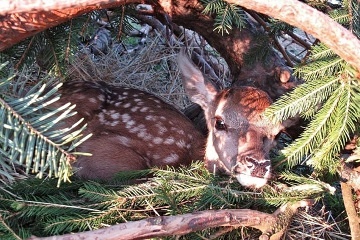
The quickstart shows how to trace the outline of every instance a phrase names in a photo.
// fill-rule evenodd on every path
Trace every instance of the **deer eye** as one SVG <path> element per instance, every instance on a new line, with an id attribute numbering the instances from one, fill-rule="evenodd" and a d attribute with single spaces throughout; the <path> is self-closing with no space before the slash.
<path id="1" fill-rule="evenodd" d="M 227 127 L 223 119 L 219 117 L 215 117 L 215 128 L 218 130 L 227 130 Z"/>

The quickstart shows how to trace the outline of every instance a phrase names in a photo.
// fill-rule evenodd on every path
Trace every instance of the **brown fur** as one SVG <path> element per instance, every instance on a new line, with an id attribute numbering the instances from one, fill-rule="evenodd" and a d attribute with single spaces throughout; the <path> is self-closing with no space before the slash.
<path id="1" fill-rule="evenodd" d="M 283 125 L 272 123 L 263 116 L 263 112 L 272 102 L 268 94 L 258 88 L 250 87 L 235 87 L 223 90 L 219 90 L 209 81 L 205 78 L 197 67 L 182 53 L 178 58 L 179 66 L 183 75 L 183 80 L 186 92 L 193 102 L 199 104 L 204 112 L 205 119 L 207 124 L 208 134 L 204 159 L 208 170 L 214 172 L 222 172 L 231 175 L 235 175 L 241 184 L 250 187 L 262 187 L 271 176 L 271 164 L 269 158 L 269 152 L 274 143 L 275 136 L 283 129 Z"/>
<path id="2" fill-rule="evenodd" d="M 90 133 L 94 135 L 78 147 L 77 151 L 93 153 L 91 157 L 80 155 L 74 165 L 77 176 L 88 179 L 109 179 L 120 171 L 147 169 L 151 167 L 168 165 L 175 166 L 188 164 L 193 160 L 201 160 L 203 155 L 202 150 L 204 146 L 204 138 L 186 117 L 176 109 L 153 95 L 134 89 L 111 86 L 101 82 L 68 82 L 61 88 L 62 98 L 56 103 L 56 107 L 68 102 L 75 104 L 78 114 L 67 120 L 66 125 L 70 126 L 83 117 L 88 126 L 84 134 Z"/>

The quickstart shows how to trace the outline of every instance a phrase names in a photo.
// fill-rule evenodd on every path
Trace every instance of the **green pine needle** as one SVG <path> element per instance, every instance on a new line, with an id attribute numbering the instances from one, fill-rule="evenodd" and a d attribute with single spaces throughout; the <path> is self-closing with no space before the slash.
<path id="1" fill-rule="evenodd" d="M 270 107 L 266 111 L 266 116 L 267 116 L 274 121 L 277 122 L 283 121 L 289 118 L 294 117 L 298 114 L 307 111 L 311 109 L 315 109 L 317 105 L 322 103 L 336 90 L 339 85 L 339 78 L 333 78 L 327 77 L 307 82 L 299 86 L 293 91 L 289 94 L 283 96 Z"/>
<path id="2" fill-rule="evenodd" d="M 216 14 L 214 21 L 215 21 L 215 26 L 214 30 L 221 33 L 223 36 L 224 32 L 229 35 L 229 31 L 235 27 L 240 29 L 245 27 L 245 21 L 246 15 L 244 11 L 240 7 L 236 5 L 227 3 L 221 0 L 201 0 L 205 6 L 203 12 L 203 13 L 209 15 Z"/>
<path id="3" fill-rule="evenodd" d="M 61 84 L 54 86 L 50 89 L 49 86 L 54 85 L 51 81 L 47 84 L 39 83 L 26 92 L 24 96 L 19 97 L 20 90 L 15 88 L 10 92 L 10 86 L 20 86 L 22 85 L 9 79 L 3 82 L 1 86 L 1 90 L 7 90 L 0 92 L 0 120 L 2 123 L 0 126 L 0 144 L 1 148 L 0 153 L 0 174 L 6 177 L 10 181 L 14 180 L 13 174 L 16 170 L 11 166 L 16 165 L 25 167 L 26 173 L 34 173 L 41 178 L 46 174 L 50 177 L 54 176 L 59 179 L 58 184 L 63 181 L 69 181 L 69 177 L 72 173 L 71 170 L 70 161 L 74 154 L 70 152 L 80 143 L 87 139 L 89 136 L 84 137 L 80 134 L 86 125 L 75 131 L 74 130 L 82 121 L 75 123 L 72 127 L 60 129 L 57 124 L 67 118 L 76 114 L 72 111 L 74 107 L 68 104 L 53 110 L 47 110 L 51 104 L 59 99 L 56 95 L 57 90 L 60 88 Z"/>

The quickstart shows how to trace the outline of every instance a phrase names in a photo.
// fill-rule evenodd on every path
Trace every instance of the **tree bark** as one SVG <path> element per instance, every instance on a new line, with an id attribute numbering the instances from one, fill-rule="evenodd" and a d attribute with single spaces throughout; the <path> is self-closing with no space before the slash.
<path id="1" fill-rule="evenodd" d="M 224 0 L 230 3 L 236 4 L 270 16 L 281 20 L 301 29 L 317 38 L 331 49 L 342 58 L 354 67 L 360 72 L 360 42 L 356 36 L 326 15 L 307 5 L 297 0 L 278 0 L 274 1 L 254 0 Z"/>
<path id="2" fill-rule="evenodd" d="M 113 7 L 128 3 L 139 2 L 130 0 L 79 0 L 56 1 L 36 0 L 28 0 L 25 5 L 22 0 L 3 0 L 0 15 L 2 15 L 0 25 L 1 32 L 0 33 L 0 51 L 5 49 L 25 38 L 33 35 L 45 29 L 56 25 L 78 15 L 95 9 Z M 236 4 L 268 15 L 277 18 L 295 26 L 309 33 L 318 38 L 346 61 L 355 67 L 360 73 L 360 41 L 353 34 L 342 27 L 327 16 L 303 3 L 296 0 L 279 0 L 275 1 L 253 0 L 227 0 L 227 2 Z M 167 12 L 172 11 L 175 7 L 183 11 L 190 6 L 194 9 L 198 9 L 202 7 L 197 0 L 182 0 L 174 1 L 171 6 L 167 1 L 160 0 L 156 2 Z M 196 21 L 192 20 L 193 24 L 207 19 L 205 16 Z M 10 41 L 3 41 L 9 38 L 13 38 L 16 35 L 21 35 Z M 204 31 L 212 31 L 212 28 L 202 29 Z M 174 13 L 170 12 L 169 15 L 174 17 Z M 149 1 L 144 1 L 150 4 L 155 2 Z M 46 11 L 52 11 L 49 15 Z M 33 21 L 39 24 L 31 24 Z M 45 16 L 50 16 L 49 20 Z M 64 9 L 59 11 L 54 10 Z M 191 15 L 186 16 L 191 18 Z"/>
<path id="3" fill-rule="evenodd" d="M 124 4 L 131 2 L 132 1 L 120 0 L 64 0 L 60 1 L 52 0 L 27 0 L 24 5 L 24 0 L 10 0 L 6 1 L 2 1 L 0 11 L 0 15 L 4 15 L 13 13 L 17 13 L 33 11 L 35 12 L 46 11 L 58 10 L 67 9 L 74 7 L 78 8 L 85 7 L 93 5 L 98 7 L 105 4 L 111 4 L 115 5 Z"/>
<path id="4" fill-rule="evenodd" d="M 225 226 L 239 227 L 242 226 L 252 227 L 258 229 L 264 233 L 259 237 L 262 239 L 268 239 L 275 240 L 280 239 L 287 227 L 292 217 L 297 211 L 298 207 L 303 207 L 311 205 L 314 202 L 305 200 L 291 204 L 287 204 L 281 207 L 272 214 L 263 213 L 258 211 L 246 209 L 216 210 L 209 210 L 188 214 L 172 216 L 161 216 L 137 221 L 122 223 L 106 228 L 86 232 L 41 238 L 32 237 L 31 240 L 63 240 L 98 239 L 114 240 L 119 239 L 144 239 L 167 236 L 182 235 L 192 232 L 204 230 L 204 229 Z"/>
<path id="5" fill-rule="evenodd" d="M 346 183 L 342 181 L 340 181 L 344 204 L 346 212 L 348 216 L 350 230 L 352 239 L 360 239 L 360 224 L 358 214 L 355 208 L 353 199 L 353 195 L 351 186 Z"/>
<path id="6" fill-rule="evenodd" d="M 119 6 L 123 4 L 138 2 L 140 0 L 127 0 L 105 1 L 98 1 L 90 0 L 91 4 L 85 5 L 83 0 L 78 5 L 76 1 L 51 1 L 47 2 L 46 0 L 42 1 L 27 1 L 28 5 L 19 2 L 22 1 L 17 1 L 11 5 L 10 4 L 10 0 L 0 4 L 13 6 L 14 12 L 3 16 L 0 15 L 0 52 L 23 40 L 49 28 L 56 26 L 73 18 L 94 10 Z M 47 4 L 36 6 L 35 3 L 40 3 L 45 1 Z M 6 9 L 1 11 L 0 14 L 7 13 Z M 64 8 L 63 7 L 68 5 L 72 5 L 72 7 Z M 104 2 L 100 4 L 96 4 L 92 2 Z M 56 9 L 57 6 L 63 9 Z M 55 4 L 50 7 L 50 3 Z"/>

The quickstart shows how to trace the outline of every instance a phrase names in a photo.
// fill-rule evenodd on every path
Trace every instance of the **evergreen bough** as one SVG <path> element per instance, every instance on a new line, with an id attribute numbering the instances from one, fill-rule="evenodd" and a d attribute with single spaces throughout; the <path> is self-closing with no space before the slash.
<path id="1" fill-rule="evenodd" d="M 57 91 L 62 84 L 54 85 L 54 81 L 46 80 L 40 81 L 35 85 L 31 87 L 25 86 L 24 82 L 20 80 L 13 80 L 13 76 L 3 79 L 0 84 L 0 174 L 5 182 L 13 181 L 17 175 L 26 175 L 30 173 L 36 174 L 40 179 L 45 176 L 58 178 L 58 185 L 62 181 L 67 181 L 71 175 L 71 168 L 70 163 L 75 155 L 82 154 L 73 151 L 77 146 L 87 139 L 90 135 L 84 137 L 80 134 L 86 126 L 85 125 L 77 130 L 73 130 L 81 124 L 82 120 L 79 121 L 72 126 L 68 128 L 61 127 L 61 122 L 67 118 L 72 116 L 77 113 L 72 111 L 75 106 L 68 103 L 56 109 L 51 109 L 50 105 L 60 98 L 59 94 L 56 95 Z M 7 67 L 3 63 L 2 68 Z"/>

